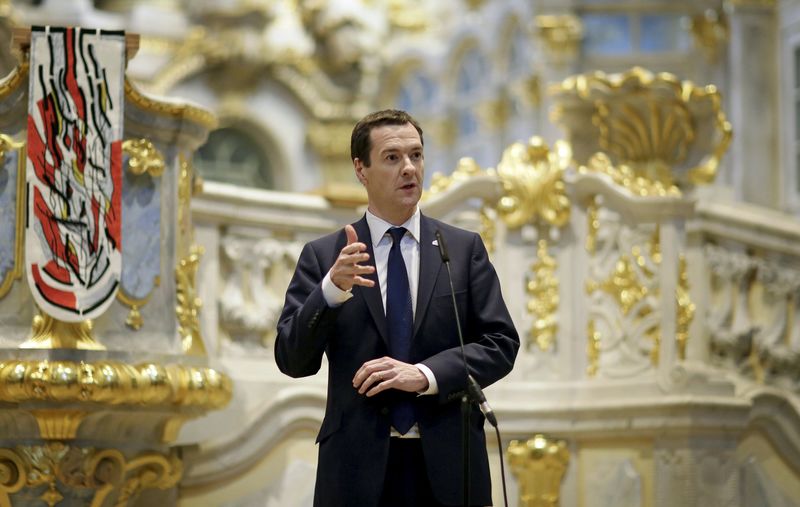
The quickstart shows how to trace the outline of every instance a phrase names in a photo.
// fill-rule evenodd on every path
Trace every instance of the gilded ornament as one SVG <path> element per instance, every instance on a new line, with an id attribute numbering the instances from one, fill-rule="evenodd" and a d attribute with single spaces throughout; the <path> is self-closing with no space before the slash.
<path id="1" fill-rule="evenodd" d="M 684 255 L 681 255 L 679 261 L 679 279 L 678 286 L 676 290 L 677 308 L 677 322 L 676 337 L 678 356 L 681 360 L 686 360 L 686 349 L 689 336 L 689 328 L 693 320 L 696 309 L 696 305 L 691 300 L 689 290 L 689 284 L 686 259 Z"/>
<path id="2" fill-rule="evenodd" d="M 117 299 L 123 304 L 129 307 L 130 311 L 125 322 L 128 327 L 135 331 L 138 331 L 144 323 L 140 310 L 151 298 L 154 292 L 154 290 L 149 293 L 143 298 L 134 298 L 126 294 L 121 286 L 116 295 Z M 160 283 L 160 276 L 155 276 L 153 284 L 153 289 L 159 287 Z"/>
<path id="3" fill-rule="evenodd" d="M 516 440 L 511 440 L 506 453 L 512 471 L 516 477 L 519 485 L 519 507 L 558 507 L 560 503 L 560 495 L 561 483 L 570 460 L 570 453 L 564 440 L 553 441 L 538 433 L 533 438 L 523 442 Z"/>
<path id="4" fill-rule="evenodd" d="M 485 205 L 482 205 L 480 213 L 480 229 L 479 233 L 486 248 L 491 255 L 495 250 L 496 221 L 489 207 Z"/>
<path id="5" fill-rule="evenodd" d="M 537 34 L 549 54 L 557 63 L 564 63 L 574 59 L 578 56 L 584 32 L 582 21 L 579 17 L 571 14 L 561 15 L 538 15 L 535 19 Z"/>
<path id="6" fill-rule="evenodd" d="M 119 507 L 124 506 L 143 489 L 154 488 L 166 489 L 176 486 L 183 474 L 183 463 L 175 452 L 164 454 L 150 451 L 139 454 L 129 459 L 116 449 L 100 449 L 70 445 L 60 442 L 49 442 L 43 445 L 23 445 L 12 448 L 0 448 L 0 507 L 12 507 L 9 495 L 25 490 L 33 494 L 43 491 L 38 498 L 50 507 L 55 506 L 65 498 L 61 491 L 76 490 L 94 491 L 89 507 L 100 507 L 107 504 L 106 500 L 114 494 L 113 504 Z"/>
<path id="7" fill-rule="evenodd" d="M 512 112 L 512 105 L 508 96 L 503 92 L 499 97 L 482 103 L 477 105 L 477 114 L 485 125 L 489 127 L 489 130 L 494 131 L 502 130 L 508 122 Z"/>
<path id="8" fill-rule="evenodd" d="M 197 296 L 196 283 L 196 274 L 203 251 L 202 247 L 196 245 L 191 248 L 188 256 L 180 260 L 176 272 L 176 295 L 177 299 L 176 314 L 179 326 L 179 332 L 184 352 L 193 355 L 206 355 L 206 350 L 202 340 L 199 321 L 199 314 L 202 303 L 201 299 Z"/>
<path id="9" fill-rule="evenodd" d="M 178 199 L 177 208 L 177 227 L 176 250 L 179 255 L 183 255 L 187 252 L 192 241 L 193 232 L 191 218 L 191 200 L 193 193 L 193 186 L 194 170 L 190 163 L 190 159 L 180 152 L 179 157 L 179 166 L 177 195 Z"/>
<path id="10" fill-rule="evenodd" d="M 559 283 L 556 274 L 556 261 L 548 252 L 548 246 L 547 241 L 542 239 L 538 241 L 537 260 L 531 267 L 533 276 L 528 279 L 526 286 L 526 291 L 529 297 L 527 307 L 528 313 L 532 314 L 535 318 L 533 326 L 530 331 L 530 341 L 526 344 L 529 350 L 534 342 L 543 351 L 548 351 L 554 344 L 558 328 L 556 314 L 559 304 Z"/>
<path id="11" fill-rule="evenodd" d="M 80 404 L 85 403 L 115 405 L 160 406 L 193 409 L 215 409 L 224 407 L 231 398 L 232 388 L 230 378 L 212 369 L 171 364 L 164 366 L 148 363 L 133 365 L 116 361 L 97 361 L 92 363 L 68 361 L 32 360 L 7 360 L 0 363 L 0 401 L 9 403 L 38 402 L 54 402 L 64 404 Z M 61 418 L 61 428 L 69 428 L 71 420 L 79 420 L 79 413 L 65 412 L 42 412 L 38 415 L 42 420 Z"/>
<path id="12" fill-rule="evenodd" d="M 597 373 L 599 369 L 599 363 L 601 347 L 601 334 L 597 331 L 594 319 L 589 319 L 587 332 L 588 336 L 587 351 L 588 364 L 586 373 L 590 377 L 594 377 Z"/>
<path id="13" fill-rule="evenodd" d="M 465 181 L 481 174 L 488 174 L 488 171 L 483 171 L 473 158 L 469 157 L 462 157 L 459 161 L 455 170 L 448 177 L 438 172 L 433 173 L 430 186 L 425 192 L 423 196 L 423 200 L 427 199 L 434 195 L 442 193 L 449 189 L 454 185 Z"/>
<path id="14" fill-rule="evenodd" d="M 633 307 L 648 295 L 648 289 L 640 283 L 637 273 L 628 255 L 624 255 L 616 262 L 614 273 L 610 275 L 608 279 L 599 284 L 590 280 L 587 284 L 587 292 L 590 294 L 598 290 L 602 290 L 613 297 L 625 315 L 627 315 Z"/>
<path id="15" fill-rule="evenodd" d="M 31 337 L 18 347 L 22 349 L 70 349 L 93 350 L 105 350 L 104 346 L 96 341 L 92 335 L 93 324 L 91 320 L 87 320 L 73 323 L 60 321 L 44 313 L 42 313 L 33 317 Z"/>
<path id="16" fill-rule="evenodd" d="M 153 177 L 158 177 L 162 175 L 165 168 L 165 164 L 163 156 L 157 148 L 148 139 L 129 140 L 124 141 L 122 147 L 123 151 L 129 155 L 128 164 L 128 168 L 133 174 L 140 175 L 146 173 Z"/>
<path id="17" fill-rule="evenodd" d="M 310 145 L 319 156 L 323 158 L 346 158 L 349 162 L 350 150 L 349 144 L 342 141 L 349 139 L 353 128 L 353 121 L 349 119 L 342 121 L 315 121 L 310 124 L 307 131 L 307 139 Z"/>
<path id="18" fill-rule="evenodd" d="M 659 187 L 671 192 L 670 188 L 710 183 L 714 180 L 721 159 L 731 141 L 732 129 L 721 109 L 721 96 L 713 85 L 701 87 L 667 73 L 654 74 L 637 66 L 623 73 L 608 75 L 598 72 L 570 77 L 554 88 L 557 104 L 552 118 L 566 128 L 578 165 L 592 165 L 589 158 L 601 151 L 611 160 L 606 164 L 619 174 L 613 179 L 617 184 L 635 186 L 637 195 L 660 195 Z"/>
<path id="19" fill-rule="evenodd" d="M 680 189 L 669 181 L 653 180 L 637 174 L 627 165 L 614 166 L 608 156 L 602 152 L 598 152 L 589 159 L 588 166 L 579 166 L 579 172 L 583 174 L 600 174 L 609 177 L 614 183 L 627 189 L 633 194 L 641 197 L 664 196 L 673 196 L 677 197 L 682 195 Z"/>
<path id="20" fill-rule="evenodd" d="M 695 46 L 703 51 L 708 61 L 712 63 L 717 62 L 721 53 L 728 41 L 729 37 L 729 27 L 726 15 L 721 9 L 707 9 L 690 17 L 689 30 L 693 38 Z"/>
<path id="21" fill-rule="evenodd" d="M 27 80 L 29 72 L 29 62 L 27 58 L 24 58 L 22 63 L 11 71 L 0 83 L 0 100 L 4 99 L 10 95 L 18 89 L 22 83 L 27 83 Z"/>
<path id="22" fill-rule="evenodd" d="M 30 411 L 36 419 L 39 427 L 41 438 L 49 440 L 66 440 L 75 438 L 79 427 L 88 412 L 80 410 L 48 409 Z M 77 376 L 73 375 L 71 381 L 75 383 Z"/>
<path id="23" fill-rule="evenodd" d="M 25 194 L 27 157 L 24 142 L 20 143 L 15 142 L 8 135 L 0 134 L 0 171 L 2 168 L 6 154 L 10 150 L 16 150 L 18 154 L 16 190 L 16 214 L 14 256 L 15 256 L 12 268 L 8 271 L 0 282 L 0 300 L 11 290 L 15 281 L 22 278 L 23 272 L 25 218 L 27 214 Z M 4 90 L 0 87 L 0 99 Z"/>
<path id="24" fill-rule="evenodd" d="M 570 214 L 570 203 L 566 193 L 563 175 L 572 158 L 570 146 L 562 141 L 556 142 L 554 150 L 550 150 L 542 138 L 537 136 L 530 139 L 527 145 L 520 143 L 514 143 L 505 150 L 497 167 L 497 174 L 503 186 L 504 194 L 497 205 L 497 210 L 504 222 L 511 228 L 518 228 L 526 224 L 538 221 L 560 227 L 568 222 Z"/>
<path id="25" fill-rule="evenodd" d="M 586 207 L 587 221 L 587 228 L 586 249 L 588 253 L 592 254 L 596 253 L 597 245 L 597 239 L 600 225 L 599 214 L 599 210 L 597 202 L 597 197 L 593 196 L 588 202 Z"/>

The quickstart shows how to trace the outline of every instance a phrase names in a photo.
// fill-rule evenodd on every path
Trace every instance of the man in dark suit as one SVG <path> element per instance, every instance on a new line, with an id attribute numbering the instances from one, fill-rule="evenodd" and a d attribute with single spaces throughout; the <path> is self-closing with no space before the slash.
<path id="1" fill-rule="evenodd" d="M 417 205 L 421 196 L 424 165 L 422 130 L 414 119 L 403 111 L 389 110 L 370 114 L 354 127 L 350 149 L 356 175 L 368 193 L 368 211 L 361 220 L 304 246 L 288 289 L 275 344 L 276 361 L 281 371 L 293 377 L 313 376 L 320 368 L 323 354 L 328 358 L 328 394 L 324 420 L 318 436 L 319 454 L 314 505 L 347 507 L 463 505 L 462 419 L 459 401 L 467 385 L 446 269 L 441 259 L 435 234 L 438 229 L 446 242 L 453 270 L 453 281 L 470 373 L 484 387 L 504 377 L 512 368 L 520 342 L 504 302 L 496 273 L 479 236 L 422 215 Z M 472 406 L 470 434 L 470 504 L 491 505 L 491 488 L 482 413 Z"/>

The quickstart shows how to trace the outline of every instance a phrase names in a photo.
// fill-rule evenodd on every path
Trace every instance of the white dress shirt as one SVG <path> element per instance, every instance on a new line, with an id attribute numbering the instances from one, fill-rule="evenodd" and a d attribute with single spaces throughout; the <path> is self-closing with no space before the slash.
<path id="1" fill-rule="evenodd" d="M 389 253 L 393 242 L 389 231 L 394 225 L 378 217 L 367 209 L 366 218 L 372 240 L 374 259 L 384 310 L 386 311 L 387 280 L 388 274 L 387 266 Z M 402 226 L 408 231 L 401 240 L 400 248 L 407 271 L 412 302 L 412 311 L 416 317 L 417 292 L 419 283 L 419 264 L 420 212 L 418 206 L 414 213 Z M 333 307 L 341 305 L 354 296 L 351 290 L 343 291 L 332 282 L 329 271 L 323 280 L 322 285 L 323 295 L 329 306 Z M 438 394 L 438 386 L 432 371 L 425 364 L 418 363 L 414 365 L 425 375 L 429 383 L 428 389 L 418 394 L 422 395 Z M 418 427 L 416 423 L 404 437 L 414 438 L 419 436 Z M 392 430 L 393 437 L 399 435 Z"/>

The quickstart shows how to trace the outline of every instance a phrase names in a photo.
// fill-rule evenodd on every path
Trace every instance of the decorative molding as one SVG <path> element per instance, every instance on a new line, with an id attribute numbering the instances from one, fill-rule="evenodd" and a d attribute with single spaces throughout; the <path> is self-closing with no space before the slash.
<path id="1" fill-rule="evenodd" d="M 137 89 L 130 80 L 125 78 L 125 97 L 138 107 L 156 116 L 166 116 L 178 120 L 187 120 L 196 123 L 208 130 L 214 130 L 217 126 L 217 120 L 214 114 L 202 108 L 188 104 L 182 103 L 162 101 L 147 95 Z"/>
<path id="2" fill-rule="evenodd" d="M 224 235 L 221 241 L 225 261 L 221 265 L 230 267 L 221 269 L 222 287 L 217 300 L 219 308 L 220 328 L 229 339 L 224 345 L 230 355 L 264 355 L 270 353 L 278 318 L 282 309 L 284 296 L 276 287 L 285 287 L 291 277 L 303 246 L 300 242 L 271 238 L 255 239 L 229 234 Z"/>
<path id="3" fill-rule="evenodd" d="M 517 478 L 519 489 L 519 507 L 558 507 L 560 503 L 561 482 L 566 472 L 570 459 L 570 453 L 564 440 L 553 441 L 538 433 L 533 438 L 523 442 L 516 440 L 511 441 L 506 452 L 507 458 L 512 471 Z"/>
<path id="4" fill-rule="evenodd" d="M 15 281 L 21 279 L 24 273 L 23 265 L 24 259 L 24 235 L 27 199 L 23 197 L 26 191 L 26 175 L 27 154 L 25 142 L 18 143 L 5 134 L 0 134 L 0 170 L 3 170 L 6 154 L 10 150 L 17 150 L 16 201 L 16 218 L 14 238 L 15 245 L 13 249 L 14 255 L 13 266 L 0 281 L 0 299 L 4 298 L 12 288 Z M 0 87 L 0 99 L 4 91 Z"/>
<path id="5" fill-rule="evenodd" d="M 556 275 L 557 262 L 548 252 L 548 242 L 541 238 L 538 243 L 537 254 L 537 259 L 531 267 L 532 276 L 530 276 L 526 284 L 526 292 L 528 296 L 527 311 L 536 318 L 530 332 L 530 340 L 527 344 L 529 350 L 534 342 L 543 352 L 551 349 L 555 342 L 558 330 L 558 325 L 556 313 L 559 305 L 559 281 Z"/>
<path id="6" fill-rule="evenodd" d="M 539 222 L 553 226 L 560 227 L 568 222 L 570 215 L 570 202 L 567 196 L 563 176 L 572 159 L 572 154 L 569 145 L 562 141 L 557 141 L 552 151 L 541 137 L 535 136 L 530 139 L 527 145 L 515 143 L 504 150 L 501 160 L 497 167 L 497 175 L 503 186 L 504 194 L 496 206 L 498 213 L 507 226 L 513 229 L 528 223 Z"/>
<path id="7" fill-rule="evenodd" d="M 8 359 L 0 361 L 0 401 L 8 403 L 39 402 L 51 402 L 77 404 L 127 405 L 211 410 L 224 407 L 230 399 L 232 392 L 231 380 L 225 375 L 207 367 L 192 367 L 176 364 L 161 365 L 150 363 L 134 365 L 111 360 L 90 362 Z M 68 411 L 56 415 L 65 421 L 76 416 Z M 46 413 L 41 413 L 41 420 L 54 419 Z"/>
<path id="8" fill-rule="evenodd" d="M 119 302 L 131 308 L 125 322 L 130 329 L 137 331 L 141 328 L 144 322 L 140 309 L 148 303 L 154 293 L 156 288 L 160 286 L 160 276 L 155 276 L 153 283 L 153 289 L 145 296 L 141 298 L 135 298 L 126 294 L 121 285 L 118 290 L 116 296 Z"/>
<path id="9" fill-rule="evenodd" d="M 196 283 L 196 276 L 201 256 L 205 250 L 201 247 L 196 245 L 190 249 L 189 255 L 180 260 L 175 272 L 176 278 L 176 314 L 178 325 L 178 331 L 184 352 L 190 355 L 207 355 L 200 331 L 199 314 L 203 301 L 197 296 Z"/>
<path id="10" fill-rule="evenodd" d="M 608 75 L 600 71 L 571 77 L 551 89 L 557 103 L 551 118 L 566 130 L 578 165 L 587 165 L 593 155 L 602 150 L 609 162 L 600 165 L 626 166 L 631 174 L 623 175 L 622 182 L 638 183 L 639 187 L 658 184 L 666 189 L 711 183 L 715 178 L 718 166 L 731 140 L 732 129 L 721 108 L 721 96 L 713 85 L 701 87 L 667 73 L 654 74 L 642 68 L 635 67 L 625 72 Z"/>
<path id="11" fill-rule="evenodd" d="M 33 317 L 31 337 L 18 347 L 22 349 L 70 349 L 93 350 L 105 350 L 104 346 L 96 341 L 92 334 L 93 325 L 91 319 L 79 322 L 66 322 L 60 321 L 43 312 Z"/>
<path id="12" fill-rule="evenodd" d="M 129 139 L 124 141 L 122 147 L 123 151 L 129 155 L 128 164 L 128 169 L 134 174 L 140 175 L 146 173 L 154 177 L 158 177 L 162 175 L 165 168 L 165 164 L 163 156 L 159 150 L 147 139 L 143 139 L 133 140 Z"/>
<path id="13" fill-rule="evenodd" d="M 168 489 L 176 486 L 183 474 L 183 463 L 176 453 L 164 454 L 152 451 L 142 453 L 127 459 L 122 452 L 116 449 L 101 449 L 65 444 L 61 442 L 49 442 L 42 445 L 21 445 L 14 448 L 0 448 L 0 469 L 5 480 L 0 483 L 0 507 L 11 507 L 13 495 L 26 491 L 27 497 L 41 493 L 38 499 L 51 507 L 57 505 L 68 495 L 72 501 L 76 499 L 72 495 L 79 491 L 92 491 L 90 507 L 100 507 L 107 504 L 106 500 L 113 497 L 115 506 L 124 506 L 142 490 L 151 488 Z"/>

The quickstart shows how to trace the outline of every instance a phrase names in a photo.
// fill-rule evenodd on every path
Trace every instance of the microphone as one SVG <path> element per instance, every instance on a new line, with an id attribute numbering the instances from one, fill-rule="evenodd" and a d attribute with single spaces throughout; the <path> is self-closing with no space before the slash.
<path id="1" fill-rule="evenodd" d="M 435 232 L 436 239 L 442 262 L 448 264 L 448 270 L 449 268 L 449 256 L 447 252 L 446 244 L 443 237 L 438 229 Z"/>
<path id="2" fill-rule="evenodd" d="M 476 402 L 481 412 L 493 427 L 497 427 L 497 420 L 494 413 L 477 381 L 470 375 L 468 375 L 469 383 L 469 389 L 472 397 Z"/>
<path id="3" fill-rule="evenodd" d="M 445 241 L 441 233 L 437 228 L 435 235 L 441 258 L 447 269 L 455 317 L 463 362 L 467 379 L 467 391 L 470 399 L 476 403 L 485 417 L 493 427 L 497 428 L 497 419 L 480 386 L 469 372 L 467 360 L 464 347 L 464 343 L 455 296 L 450 265 L 450 261 Z"/>

